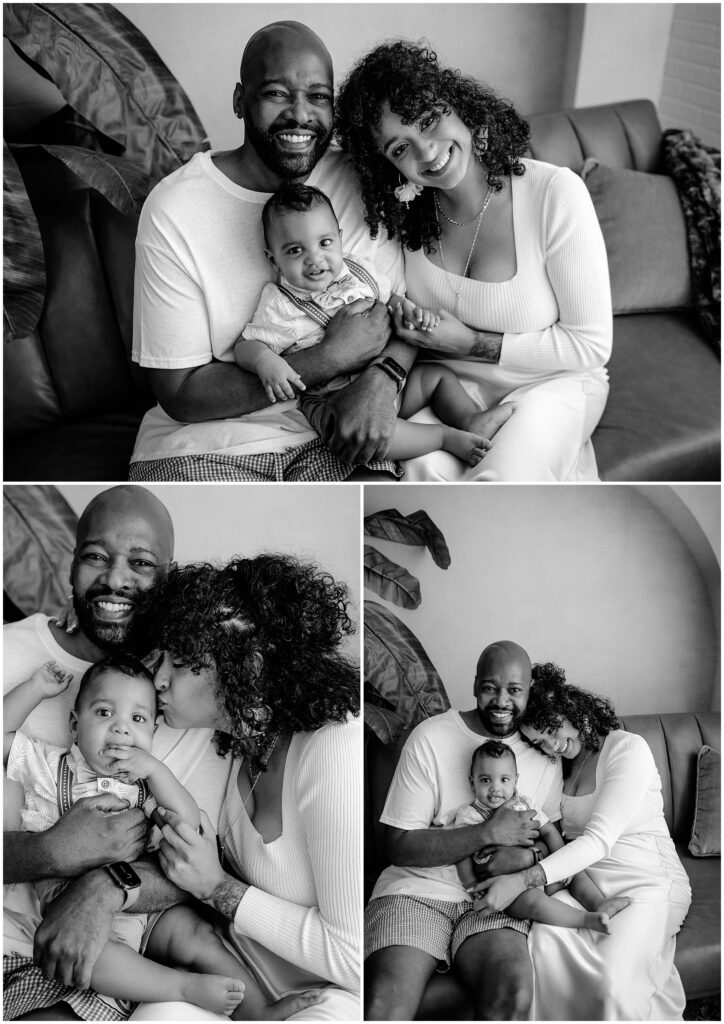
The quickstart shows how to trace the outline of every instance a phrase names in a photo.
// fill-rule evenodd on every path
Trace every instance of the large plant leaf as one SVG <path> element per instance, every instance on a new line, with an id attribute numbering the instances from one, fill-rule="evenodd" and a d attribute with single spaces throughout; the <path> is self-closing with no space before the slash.
<path id="1" fill-rule="evenodd" d="M 43 249 L 36 217 L 29 200 L 21 174 L 14 158 L 4 142 L 3 177 L 3 213 L 4 235 L 3 245 L 4 315 L 4 338 L 6 342 L 30 334 L 37 326 L 43 307 L 46 281 Z"/>
<path id="2" fill-rule="evenodd" d="M 394 743 L 404 730 L 405 726 L 403 717 L 393 711 L 375 704 L 364 702 L 364 720 L 365 726 L 372 730 L 384 745 Z"/>
<path id="3" fill-rule="evenodd" d="M 205 131 L 188 97 L 143 34 L 111 4 L 75 3 L 43 4 L 13 3 L 4 5 L 4 34 L 21 53 L 50 77 L 68 103 L 98 129 L 122 145 L 125 157 L 137 163 L 154 178 L 160 178 L 186 162 L 195 153 L 209 147 Z"/>
<path id="4" fill-rule="evenodd" d="M 423 720 L 448 709 L 450 705 L 443 683 L 421 644 L 412 631 L 390 611 L 376 602 L 366 601 L 364 607 L 364 665 L 366 686 L 374 689 L 386 703 L 392 707 L 401 720 L 401 726 L 393 733 L 391 741 L 395 740 L 403 729 L 409 729 Z M 374 723 L 381 729 L 380 719 L 376 718 Z M 375 728 L 376 734 L 385 742 L 379 730 Z M 389 725 L 392 720 L 387 715 L 385 724 Z M 377 710 L 381 712 L 385 709 L 380 705 Z"/>
<path id="5" fill-rule="evenodd" d="M 25 614 L 40 612 L 55 616 L 65 608 L 69 589 L 69 578 L 77 524 L 77 516 L 54 486 L 29 486 L 5 485 L 3 490 L 4 532 L 3 560 L 4 566 L 4 589 L 11 601 Z"/>
<path id="6" fill-rule="evenodd" d="M 412 609 L 419 606 L 421 599 L 420 582 L 403 567 L 392 561 L 370 545 L 364 545 L 364 585 L 385 599 L 399 606 Z"/>
<path id="7" fill-rule="evenodd" d="M 150 179 L 146 171 L 137 164 L 125 158 L 94 150 L 68 145 L 42 144 L 42 148 L 65 165 L 88 185 L 101 193 L 108 202 L 122 213 L 128 215 L 139 213 L 150 187 Z M 22 147 L 12 146 L 17 149 Z"/>
<path id="8" fill-rule="evenodd" d="M 410 545 L 427 547 L 435 563 L 442 569 L 447 569 L 451 562 L 449 550 L 442 533 L 425 511 L 420 510 L 408 516 L 403 515 L 395 509 L 388 509 L 364 517 L 364 530 L 367 535 Z"/>

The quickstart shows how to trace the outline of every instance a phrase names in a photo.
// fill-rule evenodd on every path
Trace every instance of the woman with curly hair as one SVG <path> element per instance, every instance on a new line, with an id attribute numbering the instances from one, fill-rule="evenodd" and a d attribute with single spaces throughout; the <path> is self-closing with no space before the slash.
<path id="1" fill-rule="evenodd" d="M 512 107 L 481 84 L 439 64 L 435 53 L 427 47 L 401 41 L 379 45 L 357 63 L 340 90 L 335 115 L 341 147 L 349 152 L 359 172 L 367 220 L 374 238 L 382 227 L 404 247 L 408 301 L 392 312 L 399 338 L 443 356 L 483 410 L 507 402 L 516 410 L 499 430 L 485 459 L 472 470 L 442 451 L 406 463 L 407 479 L 470 480 L 596 480 L 597 472 L 590 437 L 602 414 L 608 391 L 606 365 L 611 349 L 612 309 L 605 248 L 593 205 L 583 182 L 572 171 L 526 158 L 530 130 Z M 439 312 L 440 322 L 434 329 L 420 329 L 412 304 Z M 434 422 L 428 409 L 413 419 Z"/>
<path id="2" fill-rule="evenodd" d="M 256 976 L 270 1000 L 294 992 L 320 989 L 319 1000 L 289 1019 L 353 1020 L 359 1018 L 360 828 L 359 787 L 360 740 L 358 668 L 341 650 L 342 640 L 354 630 L 348 612 L 348 590 L 315 566 L 272 554 L 248 559 L 236 558 L 222 568 L 202 563 L 172 570 L 158 589 L 151 637 L 164 654 L 155 676 L 159 708 L 166 724 L 174 728 L 213 726 L 218 754 L 234 759 L 219 825 L 218 848 L 211 835 L 199 835 L 168 812 L 160 856 L 162 867 L 172 882 L 215 909 L 229 923 L 227 936 Z"/>
<path id="3" fill-rule="evenodd" d="M 676 852 L 664 815 L 661 781 L 650 749 L 643 737 L 620 729 L 611 701 L 567 684 L 562 669 L 549 664 L 535 667 L 528 703 L 521 725 L 521 733 L 546 756 L 563 760 L 562 824 L 566 845 L 529 869 L 481 884 L 487 891 L 486 904 L 501 910 L 529 886 L 557 883 L 584 869 L 605 896 L 629 899 L 629 905 L 612 919 L 609 936 L 536 925 L 529 938 L 536 976 L 535 1018 L 546 1020 L 682 1020 L 686 995 L 674 964 L 675 936 L 685 919 L 691 900 L 690 883 Z M 560 893 L 555 897 L 577 905 L 568 893 Z"/>

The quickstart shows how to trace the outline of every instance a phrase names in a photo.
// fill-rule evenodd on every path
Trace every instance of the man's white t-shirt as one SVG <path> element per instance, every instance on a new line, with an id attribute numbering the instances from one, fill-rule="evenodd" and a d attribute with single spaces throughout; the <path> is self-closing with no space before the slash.
<path id="1" fill-rule="evenodd" d="M 453 827 L 457 810 L 471 800 L 472 792 L 469 778 L 472 753 L 487 739 L 468 728 L 457 710 L 451 709 L 418 725 L 411 733 L 402 751 L 380 819 L 381 823 L 405 830 Z M 560 802 L 562 790 L 561 767 L 529 746 L 519 733 L 500 739 L 511 747 L 516 757 L 519 776 L 518 789 L 527 795 L 532 805 L 541 809 L 552 822 L 560 819 Z M 371 898 L 399 894 L 423 896 L 427 898 L 460 902 L 462 893 L 456 866 L 452 865 L 427 868 L 389 866 L 380 874 Z"/>
<path id="2" fill-rule="evenodd" d="M 233 363 L 233 343 L 253 317 L 265 284 L 274 280 L 274 272 L 265 255 L 260 213 L 271 193 L 255 192 L 236 185 L 214 165 L 211 152 L 196 154 L 187 164 L 160 182 L 152 191 L 142 209 L 136 244 L 133 357 L 141 366 L 160 369 L 194 368 L 216 360 Z M 281 450 L 313 440 L 317 435 L 298 409 L 295 398 L 243 416 L 183 425 L 167 416 L 158 405 L 146 414 L 139 430 L 132 461 L 215 452 L 234 456 Z M 395 292 L 404 293 L 404 266 L 398 242 L 388 240 L 384 227 L 373 241 L 365 224 L 358 179 L 345 154 L 329 149 L 305 182 L 329 196 L 342 229 L 344 250 L 367 261 L 390 280 Z"/>
<path id="3" fill-rule="evenodd" d="M 90 664 L 67 654 L 59 645 L 51 633 L 49 616 L 39 613 L 3 627 L 3 656 L 4 694 L 11 690 L 50 659 L 74 675 L 71 685 L 59 696 L 42 702 L 23 723 L 22 731 L 30 736 L 70 748 L 72 741 L 69 728 L 69 716 L 74 704 L 81 677 Z M 161 723 L 155 732 L 152 753 L 164 762 L 187 788 L 216 829 L 232 760 L 218 757 L 211 743 L 213 729 L 173 730 Z M 33 884 L 4 885 L 4 948 L 32 956 L 32 938 L 22 926 L 32 907 L 38 908 Z M 4 831 L 20 830 L 20 810 L 23 804 L 23 790 L 21 784 L 4 779 Z"/>

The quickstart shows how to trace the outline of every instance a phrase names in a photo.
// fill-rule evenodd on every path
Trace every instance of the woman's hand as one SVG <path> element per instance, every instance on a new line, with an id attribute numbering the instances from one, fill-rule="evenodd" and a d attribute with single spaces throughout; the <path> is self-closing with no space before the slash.
<path id="1" fill-rule="evenodd" d="M 215 841 L 207 835 L 201 835 L 172 811 L 158 807 L 159 814 L 165 823 L 162 829 L 162 838 L 159 848 L 159 860 L 166 876 L 177 886 L 203 901 L 208 900 L 226 877 L 219 861 Z"/>
<path id="2" fill-rule="evenodd" d="M 407 307 L 402 303 L 390 310 L 396 332 L 401 340 L 414 344 L 419 347 L 429 349 L 448 355 L 464 356 L 470 353 L 475 343 L 476 333 L 447 311 L 441 310 L 439 314 L 439 321 L 436 325 L 424 328 L 417 321 L 409 319 L 406 312 Z"/>
<path id="3" fill-rule="evenodd" d="M 503 910 L 507 907 L 523 892 L 528 888 L 523 872 L 510 875 L 505 875 L 481 881 L 467 890 L 474 900 L 476 910 L 485 914 Z"/>

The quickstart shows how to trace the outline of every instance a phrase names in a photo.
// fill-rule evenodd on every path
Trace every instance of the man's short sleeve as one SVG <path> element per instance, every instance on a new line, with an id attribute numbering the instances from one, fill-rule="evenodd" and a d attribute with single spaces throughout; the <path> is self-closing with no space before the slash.
<path id="1" fill-rule="evenodd" d="M 430 828 L 434 818 L 438 789 L 437 780 L 431 769 L 431 763 L 428 757 L 425 742 L 413 733 L 408 739 L 400 756 L 380 819 L 381 823 L 406 830 Z"/>

